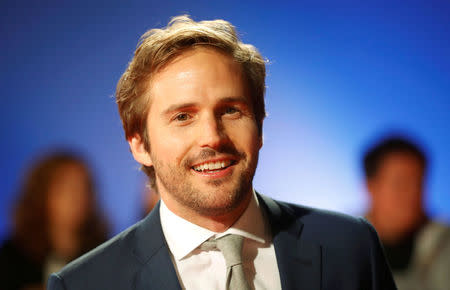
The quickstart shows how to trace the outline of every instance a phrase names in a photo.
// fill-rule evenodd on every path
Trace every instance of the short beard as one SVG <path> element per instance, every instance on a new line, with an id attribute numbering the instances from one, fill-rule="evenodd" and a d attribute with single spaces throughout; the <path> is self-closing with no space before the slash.
<path id="1" fill-rule="evenodd" d="M 186 180 L 186 171 L 180 172 L 175 168 L 161 163 L 152 155 L 157 180 L 159 181 L 159 189 L 165 188 L 168 193 L 181 205 L 203 216 L 222 216 L 234 210 L 245 201 L 252 190 L 252 182 L 256 169 L 258 158 L 257 154 L 253 160 L 251 160 L 244 172 L 238 176 L 235 186 L 228 193 L 220 193 L 220 186 L 228 181 L 224 180 L 214 180 L 209 183 L 217 188 L 218 194 L 214 190 L 210 193 L 202 192 L 191 183 Z M 217 154 L 213 149 L 206 149 L 199 154 L 205 158 Z M 242 153 L 233 152 L 234 155 L 240 155 L 240 162 L 247 160 L 247 156 Z M 188 168 L 187 164 L 191 164 L 191 160 L 187 160 L 183 162 L 184 168 Z M 230 153 L 230 147 L 220 152 L 228 151 Z"/>

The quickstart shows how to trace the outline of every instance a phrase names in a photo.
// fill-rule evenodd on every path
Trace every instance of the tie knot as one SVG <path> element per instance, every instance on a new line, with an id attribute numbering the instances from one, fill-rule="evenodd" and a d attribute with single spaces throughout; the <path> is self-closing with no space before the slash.
<path id="1" fill-rule="evenodd" d="M 241 254 L 242 256 L 243 237 L 239 235 L 230 234 L 217 239 L 216 238 L 217 248 L 223 253 L 227 267 L 230 267 L 242 263 L 242 259 Z"/>
<path id="2" fill-rule="evenodd" d="M 201 246 L 201 249 L 206 250 L 219 249 L 222 253 L 225 259 L 227 270 L 227 274 L 226 289 L 229 290 L 233 289 L 234 290 L 249 290 L 250 288 L 246 280 L 241 256 L 242 255 L 243 237 L 238 235 L 229 234 L 217 239 L 205 241 Z"/>

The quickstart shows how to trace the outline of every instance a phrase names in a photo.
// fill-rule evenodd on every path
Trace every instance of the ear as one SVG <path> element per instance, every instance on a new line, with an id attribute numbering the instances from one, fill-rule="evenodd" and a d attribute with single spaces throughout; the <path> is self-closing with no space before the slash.
<path id="1" fill-rule="evenodd" d="M 129 142 L 130 149 L 134 158 L 137 162 L 146 166 L 152 166 L 153 164 L 149 152 L 146 151 L 143 141 L 140 136 L 137 134 L 132 137 L 128 139 L 128 144 Z"/>
<path id="2" fill-rule="evenodd" d="M 261 149 L 263 145 L 263 142 L 264 136 L 261 132 L 261 135 L 258 136 L 258 148 Z"/>
<path id="3" fill-rule="evenodd" d="M 261 131 L 258 137 L 258 148 L 261 149 L 263 145 L 264 141 L 264 136 L 262 128 L 263 128 L 263 121 L 265 120 L 262 120 L 261 123 Z"/>

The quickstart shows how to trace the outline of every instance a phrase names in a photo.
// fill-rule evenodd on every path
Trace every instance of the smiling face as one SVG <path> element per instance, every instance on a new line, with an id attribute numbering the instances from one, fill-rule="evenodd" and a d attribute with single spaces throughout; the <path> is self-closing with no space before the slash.
<path id="1" fill-rule="evenodd" d="M 198 47 L 187 50 L 168 63 L 151 79 L 148 91 L 151 100 L 146 126 L 148 136 L 150 152 L 147 152 L 140 136 L 135 136 L 129 140 L 131 150 L 136 160 L 142 164 L 155 167 L 156 182 L 161 197 L 171 210 L 181 216 L 196 214 L 212 217 L 225 215 L 244 210 L 252 194 L 252 181 L 257 164 L 259 150 L 262 143 L 251 104 L 251 99 L 244 81 L 240 65 L 229 56 L 212 48 Z"/>

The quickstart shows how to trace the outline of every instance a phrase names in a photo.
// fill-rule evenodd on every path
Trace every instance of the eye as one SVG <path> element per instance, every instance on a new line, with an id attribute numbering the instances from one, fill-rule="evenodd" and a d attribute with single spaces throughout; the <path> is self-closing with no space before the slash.
<path id="1" fill-rule="evenodd" d="M 180 113 L 176 115 L 174 119 L 175 120 L 181 122 L 186 121 L 190 119 L 190 117 L 188 113 Z"/>
<path id="2" fill-rule="evenodd" d="M 225 114 L 234 114 L 239 112 L 239 110 L 237 108 L 233 107 L 227 107 L 225 110 Z"/>

